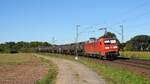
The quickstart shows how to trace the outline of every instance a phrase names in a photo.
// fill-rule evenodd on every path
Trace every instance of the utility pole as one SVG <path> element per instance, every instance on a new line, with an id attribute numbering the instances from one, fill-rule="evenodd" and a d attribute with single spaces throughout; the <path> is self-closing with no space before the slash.
<path id="1" fill-rule="evenodd" d="M 55 43 L 55 37 L 52 37 L 52 45 L 56 44 Z"/>
<path id="2" fill-rule="evenodd" d="M 79 33 L 79 29 L 77 29 L 81 26 L 80 25 L 76 25 L 76 40 L 75 41 L 76 45 L 76 49 L 75 53 L 76 55 L 75 60 L 78 60 L 78 41 Z"/>
<path id="3" fill-rule="evenodd" d="M 121 38 L 122 36 L 121 40 L 122 38 L 122 43 L 124 43 L 124 29 L 123 31 L 124 26 L 122 25 L 120 25 L 121 29 Z"/>
<path id="4" fill-rule="evenodd" d="M 124 29 L 123 23 L 121 26 L 120 24 L 121 30 L 121 35 L 122 45 L 124 42 L 124 32 L 123 27 Z M 124 57 L 124 48 L 122 48 L 122 54 Z"/>
<path id="5" fill-rule="evenodd" d="M 104 35 L 108 34 L 107 33 L 107 28 L 105 27 L 103 28 L 98 29 L 100 30 L 104 30 Z"/>
<path id="6" fill-rule="evenodd" d="M 55 37 L 52 37 L 52 41 L 51 39 L 52 43 L 52 48 L 54 49 L 55 47 Z M 54 53 L 54 50 L 53 51 L 52 49 L 52 53 Z"/>

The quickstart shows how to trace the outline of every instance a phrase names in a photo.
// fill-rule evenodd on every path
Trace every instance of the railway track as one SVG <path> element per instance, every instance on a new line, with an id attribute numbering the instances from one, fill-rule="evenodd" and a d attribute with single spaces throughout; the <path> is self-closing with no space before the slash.
<path id="1" fill-rule="evenodd" d="M 150 70 L 150 63 L 147 61 L 144 62 L 144 61 L 137 60 L 139 61 L 133 60 L 116 60 L 112 62 L 114 63 L 121 64 L 125 66 L 130 66 L 144 69 Z"/>
<path id="2" fill-rule="evenodd" d="M 150 67 L 150 61 L 138 60 L 134 60 L 130 59 L 128 60 L 124 60 L 127 62 L 140 64 L 145 65 L 149 65 Z"/>
<path id="3" fill-rule="evenodd" d="M 140 60 L 125 58 L 126 59 L 119 58 L 118 59 L 112 60 L 104 60 L 94 59 L 97 61 L 101 63 L 107 63 L 105 64 L 109 63 L 122 66 L 123 67 L 127 67 L 132 69 L 133 68 L 140 69 L 140 70 L 148 72 L 150 75 L 150 61 Z"/>

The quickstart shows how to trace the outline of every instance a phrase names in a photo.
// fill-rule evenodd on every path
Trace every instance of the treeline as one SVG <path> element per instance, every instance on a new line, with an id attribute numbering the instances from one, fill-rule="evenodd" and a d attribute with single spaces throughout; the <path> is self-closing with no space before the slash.
<path id="1" fill-rule="evenodd" d="M 121 44 L 120 48 L 127 51 L 150 51 L 150 36 L 146 35 L 138 35 L 134 37 L 130 39 L 130 40 L 125 43 Z"/>
<path id="2" fill-rule="evenodd" d="M 7 42 L 0 44 L 0 53 L 14 53 L 23 52 L 21 53 L 26 52 L 35 52 L 34 48 L 41 46 L 50 46 L 52 45 L 47 42 L 40 42 L 36 41 L 32 42 L 26 42 L 20 41 L 22 42 Z"/>

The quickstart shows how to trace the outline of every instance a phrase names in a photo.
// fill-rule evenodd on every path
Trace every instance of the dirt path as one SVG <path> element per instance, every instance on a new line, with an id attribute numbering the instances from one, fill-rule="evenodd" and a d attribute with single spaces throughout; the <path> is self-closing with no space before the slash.
<path id="1" fill-rule="evenodd" d="M 58 77 L 56 83 L 57 84 L 105 84 L 105 81 L 99 76 L 94 72 L 90 70 L 90 69 L 83 65 L 79 63 L 67 60 L 54 58 L 44 57 L 51 60 L 55 63 L 56 63 L 59 69 Z"/>

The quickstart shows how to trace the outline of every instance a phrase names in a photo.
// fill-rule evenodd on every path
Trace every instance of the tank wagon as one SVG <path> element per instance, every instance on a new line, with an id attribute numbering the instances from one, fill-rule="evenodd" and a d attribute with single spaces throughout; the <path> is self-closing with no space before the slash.
<path id="1" fill-rule="evenodd" d="M 75 43 L 60 45 L 54 45 L 50 47 L 40 47 L 36 49 L 41 52 L 41 51 L 46 52 L 55 53 L 68 54 L 72 55 L 76 54 L 77 51 L 78 55 L 85 56 L 98 57 L 102 59 L 105 58 L 113 58 L 119 56 L 119 49 L 117 40 L 109 37 L 100 37 L 102 38 L 94 39 L 96 38 L 92 38 L 88 41 L 84 42 L 78 42 L 77 44 Z"/>

